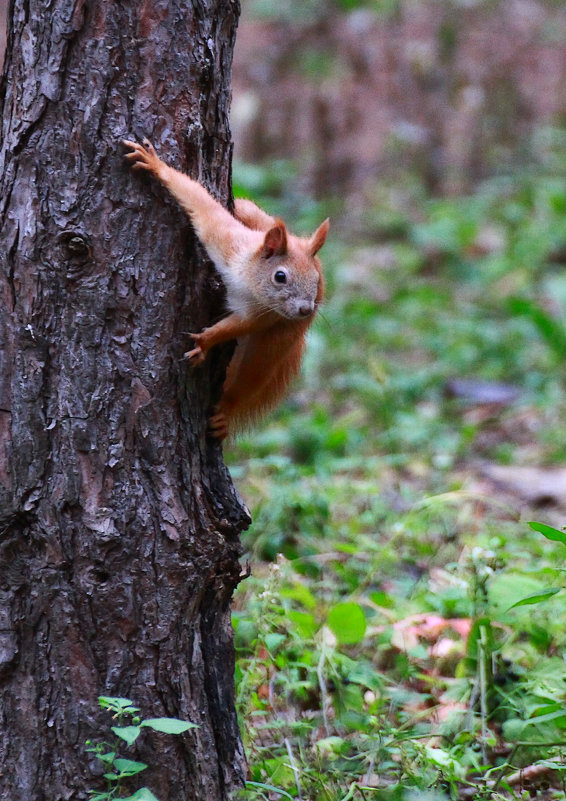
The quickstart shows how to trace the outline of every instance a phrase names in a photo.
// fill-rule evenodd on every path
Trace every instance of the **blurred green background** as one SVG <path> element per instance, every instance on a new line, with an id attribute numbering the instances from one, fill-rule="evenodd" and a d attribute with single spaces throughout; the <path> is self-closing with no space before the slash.
<path id="1" fill-rule="evenodd" d="M 563 364 L 566 353 L 566 47 L 566 8 L 561 2 L 422 0 L 244 1 L 234 66 L 232 123 L 235 141 L 234 187 L 306 234 L 330 214 L 332 233 L 322 252 L 328 297 L 310 336 L 303 372 L 284 405 L 257 430 L 244 434 L 226 450 L 226 459 L 255 520 L 244 541 L 253 576 L 241 584 L 235 605 L 238 699 L 251 769 L 246 798 L 333 799 L 564 798 L 562 752 L 566 746 L 564 540 L 566 501 L 566 444 Z"/>

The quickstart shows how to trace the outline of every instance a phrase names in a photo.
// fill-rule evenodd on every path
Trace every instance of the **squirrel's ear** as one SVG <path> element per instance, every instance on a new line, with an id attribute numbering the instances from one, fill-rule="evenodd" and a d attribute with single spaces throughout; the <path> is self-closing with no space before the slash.
<path id="1" fill-rule="evenodd" d="M 314 256 L 321 248 L 324 244 L 329 230 L 330 222 L 328 217 L 316 230 L 310 239 L 310 253 Z"/>
<path id="2" fill-rule="evenodd" d="M 287 233 L 285 225 L 281 220 L 276 220 L 274 225 L 266 232 L 261 252 L 261 255 L 266 258 L 276 255 L 284 255 L 287 251 Z"/>

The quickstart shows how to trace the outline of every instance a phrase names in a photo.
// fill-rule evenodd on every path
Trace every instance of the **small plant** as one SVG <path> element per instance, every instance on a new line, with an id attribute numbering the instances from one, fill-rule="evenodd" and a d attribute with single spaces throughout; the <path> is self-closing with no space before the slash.
<path id="1" fill-rule="evenodd" d="M 129 699 L 117 697 L 100 696 L 98 700 L 100 707 L 111 711 L 118 724 L 110 728 L 116 738 L 113 743 L 104 742 L 95 744 L 90 740 L 86 740 L 86 750 L 102 763 L 105 770 L 104 777 L 107 782 L 107 791 L 89 790 L 90 801 L 159 801 L 149 788 L 143 787 L 127 797 L 123 796 L 125 781 L 147 769 L 147 764 L 120 756 L 118 749 L 125 743 L 128 748 L 139 738 L 143 727 L 167 734 L 180 734 L 192 728 L 198 728 L 197 724 L 173 718 L 161 718 L 141 719 L 138 714 L 139 708 L 135 707 Z"/>

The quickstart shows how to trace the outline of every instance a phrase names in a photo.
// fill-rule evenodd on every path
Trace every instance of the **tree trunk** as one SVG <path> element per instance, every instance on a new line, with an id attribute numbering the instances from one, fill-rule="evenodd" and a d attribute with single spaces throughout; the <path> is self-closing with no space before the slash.
<path id="1" fill-rule="evenodd" d="M 239 532 L 249 521 L 223 464 L 220 447 L 205 437 L 206 419 L 218 394 L 229 351 L 223 350 L 203 367 L 191 372 L 181 357 L 191 344 L 186 332 L 198 330 L 222 311 L 222 288 L 184 216 L 156 183 L 125 166 L 120 139 L 149 137 L 162 157 L 202 181 L 222 202 L 230 203 L 231 142 L 227 116 L 232 51 L 239 7 L 237 0 L 96 0 L 13 0 L 0 102 L 2 109 L 0 176 L 0 796 L 11 801 L 83 799 L 89 787 L 106 789 L 85 752 L 84 741 L 108 738 L 110 715 L 97 710 L 98 694 L 129 696 L 147 717 L 166 716 L 187 719 L 201 726 L 178 738 L 144 730 L 136 756 L 151 766 L 127 792 L 145 782 L 161 801 L 224 799 L 242 782 L 244 761 L 234 708 L 232 635 L 229 616 L 231 595 L 239 579 Z"/>

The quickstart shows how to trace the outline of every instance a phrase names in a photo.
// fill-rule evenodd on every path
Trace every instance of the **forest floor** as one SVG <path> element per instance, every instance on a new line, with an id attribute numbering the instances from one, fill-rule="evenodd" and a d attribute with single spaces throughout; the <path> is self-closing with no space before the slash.
<path id="1" fill-rule="evenodd" d="M 566 345 L 566 159 L 559 143 L 546 149 L 536 167 L 517 176 L 490 180 L 469 197 L 431 200 L 411 181 L 380 189 L 347 214 L 337 201 L 309 205 L 282 192 L 272 171 L 240 165 L 235 168 L 236 185 L 307 233 L 329 212 L 337 223 L 323 252 L 328 298 L 310 337 L 302 378 L 284 405 L 258 431 L 240 438 L 226 451 L 226 460 L 255 521 L 243 538 L 252 575 L 240 585 L 233 610 L 237 651 L 237 700 L 251 770 L 245 799 L 302 799 L 306 801 L 565 798 L 566 756 L 566 577 L 566 436 L 563 369 Z"/>

